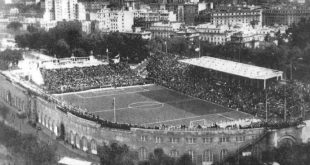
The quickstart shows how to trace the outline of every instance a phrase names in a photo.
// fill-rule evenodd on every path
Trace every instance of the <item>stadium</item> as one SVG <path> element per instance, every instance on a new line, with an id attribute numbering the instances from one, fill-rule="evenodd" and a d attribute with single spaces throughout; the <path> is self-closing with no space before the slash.
<path id="1" fill-rule="evenodd" d="M 22 114 L 26 114 L 28 119 L 42 127 L 44 131 L 52 133 L 55 138 L 63 140 L 66 144 L 91 155 L 97 155 L 97 146 L 114 142 L 125 144 L 138 153 L 140 160 L 146 160 L 150 152 L 157 148 L 161 148 L 172 157 L 178 157 L 185 153 L 191 155 L 193 161 L 197 164 L 210 164 L 223 161 L 228 157 L 247 149 L 253 155 L 258 154 L 263 148 L 257 147 L 247 148 L 266 137 L 267 133 L 261 116 L 248 113 L 235 106 L 229 100 L 227 105 L 213 99 L 204 99 L 177 90 L 169 86 L 142 78 L 141 73 L 143 62 L 137 66 L 132 67 L 127 64 L 117 64 L 109 65 L 92 57 L 75 57 L 60 59 L 49 57 L 34 52 L 24 55 L 24 61 L 19 63 L 19 69 L 3 71 L 0 77 L 1 84 L 0 91 L 2 100 L 7 104 L 15 108 Z M 237 81 L 255 86 L 262 90 L 268 87 L 268 82 L 273 82 L 282 79 L 282 72 L 213 58 L 203 57 L 199 59 L 188 59 L 180 60 L 178 66 L 184 63 L 216 71 L 216 76 L 230 78 L 234 76 L 244 76 Z M 227 70 L 223 70 L 221 65 L 232 67 Z M 173 77 L 174 83 L 178 84 Z M 169 83 L 168 79 L 163 82 Z M 206 66 L 207 61 L 211 62 Z M 225 98 L 220 98 L 223 102 Z"/>

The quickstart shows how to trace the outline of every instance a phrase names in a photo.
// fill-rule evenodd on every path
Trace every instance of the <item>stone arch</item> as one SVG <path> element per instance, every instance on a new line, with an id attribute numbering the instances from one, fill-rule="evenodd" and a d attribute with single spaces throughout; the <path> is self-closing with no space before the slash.
<path id="1" fill-rule="evenodd" d="M 148 157 L 147 156 L 148 154 L 146 148 L 142 147 L 138 149 L 140 150 L 138 151 L 139 155 L 139 159 L 142 160 L 147 160 Z"/>
<path id="2" fill-rule="evenodd" d="M 228 154 L 228 150 L 226 149 L 222 149 L 220 152 L 219 158 L 221 162 L 222 161 L 226 158 L 226 157 Z"/>
<path id="3" fill-rule="evenodd" d="M 53 120 L 53 125 L 52 130 L 57 137 L 58 135 L 58 129 L 57 122 Z"/>
<path id="4" fill-rule="evenodd" d="M 97 154 L 97 144 L 95 140 L 93 138 L 91 141 L 91 153 L 96 154 Z"/>
<path id="5" fill-rule="evenodd" d="M 42 123 L 42 114 L 43 116 L 42 112 L 39 111 L 38 114 L 38 122 L 41 123 Z"/>
<path id="6" fill-rule="evenodd" d="M 75 144 L 75 136 L 73 132 L 74 131 L 70 131 L 70 138 L 71 144 Z"/>
<path id="7" fill-rule="evenodd" d="M 203 162 L 213 162 L 214 155 L 213 154 L 211 150 L 204 150 L 203 155 Z"/>
<path id="8" fill-rule="evenodd" d="M 190 151 L 189 149 L 187 153 L 191 156 L 193 162 L 195 162 L 196 158 L 196 152 L 194 150 L 190 149 Z"/>
<path id="9" fill-rule="evenodd" d="M 88 141 L 86 137 L 84 135 L 82 138 L 82 146 L 81 147 L 83 151 L 87 151 L 88 149 Z"/>
<path id="10" fill-rule="evenodd" d="M 292 145 L 296 143 L 296 138 L 294 136 L 290 135 L 285 135 L 281 137 L 278 139 L 278 144 L 279 146 L 284 145 Z"/>
<path id="11" fill-rule="evenodd" d="M 47 122 L 47 116 L 45 114 L 44 116 L 43 124 L 46 128 Z"/>
<path id="12" fill-rule="evenodd" d="M 81 148 L 80 143 L 80 138 L 79 134 L 76 133 L 75 138 L 75 143 L 76 147 L 80 149 Z"/>
<path id="13" fill-rule="evenodd" d="M 53 133 L 54 125 L 54 121 L 51 117 L 50 119 L 50 129 Z"/>
<path id="14" fill-rule="evenodd" d="M 51 129 L 50 130 L 51 127 L 51 119 L 52 118 L 48 117 L 47 123 L 47 127 L 50 131 Z"/>

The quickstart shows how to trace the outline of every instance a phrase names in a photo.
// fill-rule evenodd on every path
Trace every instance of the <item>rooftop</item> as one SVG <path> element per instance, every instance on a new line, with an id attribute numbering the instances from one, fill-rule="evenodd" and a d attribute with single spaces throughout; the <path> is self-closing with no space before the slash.
<path id="1" fill-rule="evenodd" d="M 205 68 L 230 74 L 248 78 L 251 79 L 259 79 L 264 80 L 277 77 L 282 77 L 283 72 L 281 71 L 256 66 L 227 60 L 211 57 L 207 56 L 203 56 L 205 57 L 180 60 L 179 59 L 180 62 Z"/>

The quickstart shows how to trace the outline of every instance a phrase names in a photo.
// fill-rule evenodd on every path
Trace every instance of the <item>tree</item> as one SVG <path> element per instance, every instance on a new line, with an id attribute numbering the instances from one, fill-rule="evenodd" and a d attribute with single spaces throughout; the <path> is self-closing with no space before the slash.
<path id="1" fill-rule="evenodd" d="M 9 112 L 9 111 L 8 107 L 1 105 L 0 108 L 1 113 L 0 111 L 2 117 L 4 118 L 2 119 L 6 119 L 6 117 Z"/>
<path id="2" fill-rule="evenodd" d="M 101 165 L 134 165 L 134 163 L 137 159 L 137 154 L 129 150 L 128 146 L 126 145 L 120 145 L 116 143 L 111 143 L 109 146 L 105 144 L 102 146 L 98 147 L 98 157 L 99 155 Z"/>
<path id="3" fill-rule="evenodd" d="M 193 165 L 192 158 L 189 154 L 186 154 L 182 155 L 178 160 L 177 158 L 176 165 Z"/>
<path id="4" fill-rule="evenodd" d="M 17 65 L 19 60 L 20 61 L 23 57 L 22 56 L 22 52 L 19 50 L 15 50 L 7 49 L 1 52 L 0 53 L 0 60 L 1 66 L 0 64 L 0 69 L 4 70 L 8 69 L 8 68 L 10 64 L 15 65 Z"/>
<path id="5" fill-rule="evenodd" d="M 37 32 L 40 30 L 33 25 L 28 25 L 27 27 L 27 31 L 31 33 Z"/>
<path id="6" fill-rule="evenodd" d="M 20 22 L 14 21 L 15 22 L 11 22 L 7 25 L 7 29 L 14 30 L 12 31 L 16 31 L 20 30 L 21 26 L 22 28 L 22 24 Z"/>
<path id="7" fill-rule="evenodd" d="M 160 148 L 156 148 L 158 149 L 154 149 L 153 153 L 150 153 L 148 160 L 149 164 L 152 165 L 174 165 L 174 159 L 166 155 L 162 149 Z"/>
<path id="8" fill-rule="evenodd" d="M 59 56 L 56 56 L 62 58 L 66 57 L 70 57 L 71 56 L 70 52 L 70 48 L 66 41 L 63 39 L 59 39 L 61 40 L 58 40 L 55 46 L 55 53 Z"/>

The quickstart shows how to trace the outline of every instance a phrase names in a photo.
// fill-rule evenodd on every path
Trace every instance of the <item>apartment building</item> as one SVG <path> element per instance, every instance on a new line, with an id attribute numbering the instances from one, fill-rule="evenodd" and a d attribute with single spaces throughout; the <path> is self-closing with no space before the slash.
<path id="1" fill-rule="evenodd" d="M 201 24 L 197 26 L 196 25 L 196 29 L 199 34 L 199 39 L 202 41 L 207 41 L 216 45 L 220 45 L 219 44 L 223 45 L 231 40 L 231 35 L 232 37 L 233 31 L 226 25 L 216 25 L 209 23 L 205 24 Z"/>
<path id="2" fill-rule="evenodd" d="M 175 32 L 179 30 L 182 24 L 183 23 L 170 23 L 172 22 L 167 23 L 161 22 L 157 22 L 152 25 L 149 30 L 152 34 L 152 38 L 157 38 L 155 37 L 164 38 L 169 38 L 174 35 Z"/>
<path id="3" fill-rule="evenodd" d="M 91 20 L 96 20 L 99 22 L 99 26 L 98 24 L 100 30 L 108 32 L 113 32 L 120 31 L 118 32 L 132 31 L 132 27 L 134 22 L 134 14 L 132 11 L 118 10 L 112 10 L 105 8 L 104 8 L 99 11 L 95 13 L 89 13 L 91 14 L 90 17 Z"/>
<path id="4" fill-rule="evenodd" d="M 301 7 L 277 7 L 275 8 L 267 9 L 263 11 L 263 25 L 271 26 L 277 24 L 282 25 L 286 25 L 290 26 L 295 23 L 297 23 L 303 18 L 310 18 L 310 10 L 309 8 Z"/>
<path id="5" fill-rule="evenodd" d="M 223 25 L 233 25 L 239 23 L 243 23 L 248 24 L 252 22 L 254 22 L 259 25 L 263 24 L 262 23 L 262 11 L 258 9 L 253 10 L 247 9 L 241 9 L 239 10 L 206 10 L 201 13 L 200 12 L 200 17 L 203 17 L 202 21 L 203 20 L 210 23 L 218 25 L 218 24 Z"/>

